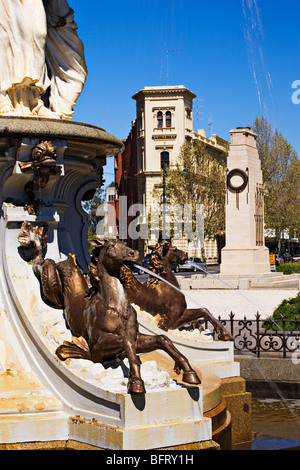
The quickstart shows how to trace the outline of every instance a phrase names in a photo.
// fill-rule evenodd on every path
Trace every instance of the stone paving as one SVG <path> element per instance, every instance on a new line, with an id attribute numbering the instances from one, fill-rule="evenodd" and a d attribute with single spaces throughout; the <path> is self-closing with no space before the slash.
<path id="1" fill-rule="evenodd" d="M 261 318 L 264 319 L 271 315 L 276 307 L 280 304 L 283 299 L 287 299 L 296 296 L 299 290 L 293 289 L 260 289 L 254 290 L 206 289 L 184 291 L 189 308 L 206 307 L 215 317 L 220 315 L 223 319 L 227 319 L 231 311 L 235 314 L 235 319 L 241 319 L 245 316 L 249 319 L 254 318 L 258 311 L 261 315 Z"/>

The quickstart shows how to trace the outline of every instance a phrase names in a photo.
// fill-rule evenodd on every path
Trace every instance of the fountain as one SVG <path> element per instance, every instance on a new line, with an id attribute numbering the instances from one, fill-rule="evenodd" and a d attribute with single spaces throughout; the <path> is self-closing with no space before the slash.
<path id="1" fill-rule="evenodd" d="M 2 241 L 0 255 L 0 373 L 1 394 L 0 415 L 0 448 L 78 448 L 96 448 L 116 450 L 133 450 L 175 447 L 188 449 L 215 448 L 231 446 L 231 418 L 224 395 L 224 380 L 236 387 L 239 380 L 239 371 L 233 359 L 233 345 L 231 341 L 192 341 L 173 332 L 167 334 L 138 312 L 139 326 L 134 320 L 133 307 L 128 307 L 121 284 L 113 279 L 117 310 L 126 308 L 124 324 L 117 327 L 125 331 L 126 348 L 114 350 L 112 343 L 108 354 L 102 356 L 92 345 L 86 332 L 90 323 L 81 330 L 74 320 L 76 305 L 90 305 L 97 321 L 98 305 L 95 314 L 93 289 L 76 290 L 79 281 L 87 287 L 91 281 L 88 268 L 91 260 L 87 242 L 88 218 L 80 202 L 92 197 L 94 190 L 102 184 L 102 170 L 107 158 L 123 150 L 122 142 L 102 129 L 91 125 L 72 121 L 73 108 L 84 84 L 86 72 L 82 45 L 77 35 L 73 12 L 66 1 L 34 1 L 39 21 L 34 22 L 39 47 L 35 49 L 25 40 L 32 28 L 24 21 L 19 23 L 18 18 L 29 18 L 22 9 L 28 8 L 19 2 L 0 18 L 15 30 L 21 27 L 24 43 L 15 45 L 19 55 L 35 57 L 35 70 L 13 70 L 16 57 L 1 62 L 0 72 L 3 79 L 0 100 L 0 231 Z M 227 394 L 228 402 L 235 396 L 248 400 L 248 394 L 231 390 Z M 2 45 L 15 40 L 2 33 Z M 168 353 L 156 351 L 157 341 Z M 140 347 L 139 337 L 150 339 Z M 134 346 L 141 354 L 139 362 L 134 353 Z M 73 301 L 72 308 L 67 306 L 66 296 Z M 136 344 L 128 341 L 128 335 L 137 340 Z M 98 330 L 94 344 L 102 337 Z M 108 300 L 106 314 L 111 305 Z"/>

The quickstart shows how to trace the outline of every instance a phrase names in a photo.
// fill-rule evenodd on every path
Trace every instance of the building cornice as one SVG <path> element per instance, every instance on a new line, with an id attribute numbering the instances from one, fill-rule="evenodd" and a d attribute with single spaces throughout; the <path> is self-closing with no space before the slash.
<path id="1" fill-rule="evenodd" d="M 176 107 L 174 106 L 156 106 L 152 108 L 152 112 L 161 111 L 175 111 L 176 109 Z"/>
<path id="2" fill-rule="evenodd" d="M 151 171 L 142 171 L 138 173 L 137 172 L 134 176 L 138 178 L 148 177 L 155 176 L 161 177 L 162 175 L 162 169 L 161 171 L 157 171 L 153 170 Z"/>
<path id="3" fill-rule="evenodd" d="M 145 87 L 138 92 L 134 95 L 131 97 L 136 100 L 137 100 L 142 97 L 146 97 L 149 96 L 151 97 L 164 95 L 164 96 L 168 95 L 172 96 L 177 95 L 189 95 L 192 99 L 196 98 L 197 95 L 196 95 L 191 91 L 187 88 L 183 86 L 159 86 L 155 87 Z"/>
<path id="4" fill-rule="evenodd" d="M 157 135 L 152 135 L 152 139 L 155 140 L 175 140 L 177 138 L 177 134 L 155 134 Z"/>
<path id="5" fill-rule="evenodd" d="M 199 140 L 203 142 L 206 146 L 220 150 L 224 151 L 230 143 L 226 140 L 220 137 L 215 134 L 214 133 L 212 137 L 208 138 L 198 133 L 193 131 L 193 137 L 195 140 Z"/>

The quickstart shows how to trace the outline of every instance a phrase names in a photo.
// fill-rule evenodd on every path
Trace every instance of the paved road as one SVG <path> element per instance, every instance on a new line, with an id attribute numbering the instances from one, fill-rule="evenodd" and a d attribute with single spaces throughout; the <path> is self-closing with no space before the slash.
<path id="1" fill-rule="evenodd" d="M 205 307 L 215 316 L 220 316 L 224 319 L 228 318 L 231 312 L 234 314 L 236 319 L 243 319 L 245 315 L 248 319 L 256 317 L 258 311 L 263 319 L 267 318 L 272 315 L 275 309 L 284 299 L 288 299 L 296 296 L 299 290 L 289 289 L 275 289 L 232 290 L 234 289 L 204 289 L 184 291 L 189 309 L 198 306 Z"/>

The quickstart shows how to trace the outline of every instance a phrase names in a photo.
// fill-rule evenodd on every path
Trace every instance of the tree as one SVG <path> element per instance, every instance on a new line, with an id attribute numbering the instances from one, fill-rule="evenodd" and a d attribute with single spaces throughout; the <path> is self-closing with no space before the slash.
<path id="1" fill-rule="evenodd" d="M 82 206 L 84 210 L 88 213 L 90 224 L 89 232 L 93 234 L 95 233 L 97 223 L 96 216 L 96 211 L 99 206 L 104 202 L 103 195 L 103 188 L 97 188 L 97 189 L 89 191 L 85 196 L 82 202 Z"/>
<path id="2" fill-rule="evenodd" d="M 219 161 L 207 153 L 205 145 L 202 141 L 198 140 L 184 143 L 181 149 L 177 164 L 174 167 L 170 166 L 166 168 L 165 185 L 166 198 L 170 204 L 190 204 L 193 208 L 194 218 L 196 204 L 203 204 L 204 210 L 204 237 L 212 239 L 215 237 L 216 233 L 225 229 L 225 203 L 226 181 L 226 176 L 225 153 L 223 161 Z M 160 199 L 162 193 L 160 187 L 159 192 Z"/>
<path id="3" fill-rule="evenodd" d="M 104 201 L 103 196 L 103 188 L 98 188 L 94 190 L 93 190 L 84 198 L 82 202 L 82 206 L 86 212 L 91 213 L 92 210 L 97 208 Z"/>
<path id="4" fill-rule="evenodd" d="M 259 120 L 258 116 L 252 126 L 253 130 L 258 134 L 257 144 L 262 166 L 265 195 L 265 226 L 274 229 L 278 238 L 280 239 L 282 231 L 286 229 L 292 234 L 300 231 L 300 162 L 297 154 L 283 135 L 276 128 L 274 132 L 266 119 L 263 115 Z"/>

